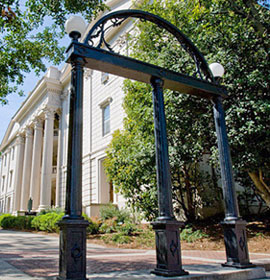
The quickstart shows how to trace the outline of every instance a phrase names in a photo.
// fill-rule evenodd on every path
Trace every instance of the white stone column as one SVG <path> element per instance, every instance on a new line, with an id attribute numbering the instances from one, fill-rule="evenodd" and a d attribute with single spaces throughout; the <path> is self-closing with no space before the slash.
<path id="1" fill-rule="evenodd" d="M 40 200 L 40 180 L 41 164 L 42 142 L 42 122 L 40 119 L 36 119 L 34 123 L 34 132 L 33 151 L 33 155 L 31 172 L 30 191 L 30 196 L 33 201 L 32 208 L 33 210 L 37 210 L 39 206 Z"/>
<path id="2" fill-rule="evenodd" d="M 0 195 L 2 195 L 2 182 L 3 184 L 2 179 L 3 172 L 4 160 L 4 154 L 2 154 L 0 164 L 1 162 L 1 166 L 0 181 Z"/>
<path id="3" fill-rule="evenodd" d="M 17 214 L 17 213 L 20 209 L 21 192 L 22 182 L 23 167 L 24 157 L 24 143 L 25 139 L 22 135 L 18 135 L 16 141 L 16 145 L 15 150 L 16 148 L 15 161 L 16 163 L 14 177 L 14 189 L 13 208 L 13 214 Z"/>
<path id="4" fill-rule="evenodd" d="M 50 208 L 51 206 L 51 192 L 52 170 L 53 152 L 54 120 L 54 112 L 51 110 L 47 110 L 45 113 L 45 126 L 44 131 L 43 150 L 42 161 L 41 178 L 40 201 L 39 211 L 45 209 Z"/>
<path id="5" fill-rule="evenodd" d="M 58 113 L 59 117 L 59 126 L 58 130 L 57 155 L 57 165 L 56 182 L 56 194 L 55 207 L 60 207 L 60 185 L 61 169 L 61 165 L 62 147 L 62 132 L 61 125 L 62 127 L 61 117 L 61 113 Z"/>
<path id="6" fill-rule="evenodd" d="M 25 145 L 24 156 L 23 167 L 22 186 L 21 199 L 20 210 L 22 211 L 26 211 L 29 198 L 30 198 L 29 193 L 30 195 L 30 183 L 31 169 L 33 142 L 33 133 L 32 128 L 28 127 L 26 130 L 25 139 Z"/>

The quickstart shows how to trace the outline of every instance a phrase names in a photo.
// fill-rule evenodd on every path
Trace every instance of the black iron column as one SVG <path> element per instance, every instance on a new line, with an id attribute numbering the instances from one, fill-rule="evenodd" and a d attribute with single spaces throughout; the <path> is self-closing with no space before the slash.
<path id="1" fill-rule="evenodd" d="M 59 273 L 58 280 L 69 280 L 73 279 L 80 280 L 86 280 L 86 227 L 88 226 L 88 222 L 82 216 L 82 118 L 83 90 L 83 58 L 74 56 L 71 62 L 72 65 L 71 80 L 70 110 L 69 121 L 68 157 L 66 196 L 65 216 L 63 218 L 59 223 L 60 229 L 60 250 Z"/>
<path id="2" fill-rule="evenodd" d="M 179 227 L 183 227 L 183 223 L 176 221 L 173 213 L 171 179 L 169 161 L 168 150 L 164 104 L 163 91 L 163 80 L 152 76 L 151 83 L 153 89 L 152 93 L 154 110 L 155 140 L 156 152 L 157 181 L 159 212 L 159 216 L 156 221 L 152 223 L 153 229 L 155 230 L 156 240 L 156 245 L 157 265 L 155 270 L 151 272 L 157 275 L 172 277 L 171 276 L 187 275 L 188 273 L 182 269 Z"/>
<path id="3" fill-rule="evenodd" d="M 220 97 L 213 99 L 213 106 L 216 130 L 218 142 L 218 146 L 220 162 L 221 175 L 223 192 L 225 207 L 225 220 L 221 223 L 224 229 L 224 238 L 226 251 L 227 261 L 223 266 L 228 266 L 240 268 L 247 268 L 253 266 L 249 260 L 246 232 L 246 222 L 240 217 L 239 212 L 235 189 L 235 185 L 233 175 L 231 158 L 227 136 L 224 112 L 222 104 L 222 100 Z"/>

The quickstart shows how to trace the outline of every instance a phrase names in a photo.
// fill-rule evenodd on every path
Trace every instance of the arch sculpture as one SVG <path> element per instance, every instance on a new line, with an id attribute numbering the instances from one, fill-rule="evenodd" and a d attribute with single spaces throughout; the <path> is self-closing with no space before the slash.
<path id="1" fill-rule="evenodd" d="M 60 275 L 59 279 L 63 279 L 68 273 L 79 279 L 85 279 L 85 228 L 87 224 L 81 218 L 82 211 L 81 190 L 81 160 L 82 132 L 82 105 L 83 67 L 105 72 L 151 84 L 153 95 L 156 152 L 159 216 L 153 224 L 156 236 L 157 265 L 153 273 L 164 276 L 174 276 L 188 274 L 182 269 L 179 230 L 184 224 L 175 220 L 172 207 L 171 184 L 163 95 L 163 88 L 168 88 L 183 93 L 195 95 L 201 98 L 205 98 L 213 103 L 214 116 L 218 142 L 223 191 L 225 206 L 225 218 L 223 222 L 227 261 L 224 265 L 240 268 L 244 268 L 252 266 L 249 260 L 245 227 L 246 223 L 240 217 L 237 203 L 228 142 L 222 101 L 227 95 L 226 89 L 218 84 L 212 74 L 204 57 L 190 40 L 177 28 L 167 21 L 153 14 L 137 10 L 123 10 L 110 13 L 101 18 L 91 29 L 82 43 L 77 40 L 79 36 L 75 37 L 67 50 L 67 62 L 72 64 L 72 84 L 70 116 L 68 164 L 66 208 L 66 215 L 60 223 L 61 230 L 60 247 Z M 113 27 L 118 27 L 132 18 L 152 22 L 173 35 L 182 47 L 190 56 L 194 62 L 194 75 L 189 76 L 134 59 L 114 52 L 113 48 L 106 40 L 106 33 Z M 71 245 L 67 246 L 67 239 L 72 237 L 73 242 Z"/>

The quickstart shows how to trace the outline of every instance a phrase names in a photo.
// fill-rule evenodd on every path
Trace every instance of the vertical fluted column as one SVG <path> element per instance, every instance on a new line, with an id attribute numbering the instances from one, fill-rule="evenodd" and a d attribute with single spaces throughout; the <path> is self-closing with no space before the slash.
<path id="1" fill-rule="evenodd" d="M 61 119 L 61 113 L 58 113 L 59 117 L 59 126 L 58 130 L 57 153 L 57 165 L 56 182 L 56 196 L 55 207 L 60 207 L 60 184 L 61 168 L 60 170 L 61 164 L 62 146 L 62 140 L 61 142 L 62 137 L 62 133 L 61 124 L 62 124 Z"/>
<path id="2" fill-rule="evenodd" d="M 16 212 L 20 210 L 21 189 L 22 183 L 23 166 L 24 156 L 24 138 L 22 135 L 18 135 L 16 141 L 16 153 L 15 158 L 16 164 L 15 168 L 14 181 L 14 189 L 13 208 L 13 213 L 16 214 Z"/>
<path id="3" fill-rule="evenodd" d="M 53 140 L 54 118 L 54 112 L 51 110 L 47 110 L 45 113 L 45 126 L 44 131 L 43 150 L 42 161 L 41 178 L 40 199 L 40 203 L 39 210 L 45 209 L 50 207 L 51 205 L 51 186 L 52 174 Z"/>
<path id="4" fill-rule="evenodd" d="M 241 268 L 248 268 L 253 266 L 249 260 L 249 255 L 246 232 L 246 222 L 240 217 L 239 212 L 237 199 L 234 180 L 232 166 L 230 151 L 226 129 L 225 114 L 222 103 L 222 98 L 219 97 L 212 100 L 214 105 L 213 107 L 216 131 L 218 142 L 220 165 L 223 193 L 225 205 L 225 218 L 222 223 L 224 230 L 224 237 L 227 261 L 224 265 L 225 266 Z"/>
<path id="5" fill-rule="evenodd" d="M 30 183 L 31 169 L 32 151 L 33 137 L 33 133 L 32 128 L 28 127 L 26 130 L 25 137 L 25 145 L 24 156 L 23 167 L 22 186 L 21 199 L 20 210 L 22 211 L 26 211 L 29 198 L 30 198 L 29 193 L 30 195 Z"/>
<path id="6" fill-rule="evenodd" d="M 34 132 L 33 149 L 32 166 L 31 171 L 30 192 L 30 196 L 33 201 L 32 208 L 33 210 L 37 210 L 39 205 L 40 199 L 39 201 L 40 193 L 40 180 L 41 162 L 42 142 L 42 122 L 40 119 L 36 119 L 34 123 Z"/>
<path id="7" fill-rule="evenodd" d="M 77 279 L 86 280 L 86 229 L 89 223 L 82 216 L 82 133 L 83 126 L 82 128 L 83 88 L 83 67 L 84 61 L 82 58 L 74 56 L 72 63 L 72 68 L 71 81 L 72 89 L 70 97 L 69 131 L 68 154 L 67 178 L 66 191 L 66 199 L 65 212 L 66 214 L 58 224 L 60 227 L 60 248 L 59 271 L 59 280 Z"/>
<path id="8" fill-rule="evenodd" d="M 170 220 L 174 219 L 173 209 L 172 204 L 172 191 L 170 170 L 167 138 L 165 113 L 163 93 L 163 81 L 158 78 L 151 78 L 151 84 L 153 89 L 152 94 L 154 114 L 155 136 L 156 150 L 157 182 L 158 195 L 159 211 L 159 215 L 158 220 Z"/>
<path id="9" fill-rule="evenodd" d="M 168 277 L 186 275 L 188 273 L 182 269 L 181 253 L 179 228 L 183 227 L 183 223 L 176 221 L 173 212 L 170 167 L 169 162 L 168 145 L 166 127 L 166 122 L 164 102 L 163 91 L 163 82 L 160 78 L 152 77 L 151 80 L 154 115 L 154 119 L 156 155 L 157 177 L 158 202 L 159 206 L 159 216 L 155 222 L 151 223 L 156 234 L 156 245 L 157 267 L 151 272 L 157 275 Z"/>

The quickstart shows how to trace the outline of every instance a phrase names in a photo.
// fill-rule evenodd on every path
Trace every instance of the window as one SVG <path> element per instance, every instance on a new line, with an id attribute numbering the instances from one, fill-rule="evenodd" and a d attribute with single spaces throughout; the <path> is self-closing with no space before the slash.
<path id="1" fill-rule="evenodd" d="M 16 147 L 12 147 L 12 160 L 14 160 L 15 148 Z"/>
<path id="2" fill-rule="evenodd" d="M 103 120 L 103 136 L 104 136 L 110 132 L 110 104 L 106 105 L 102 110 Z"/>
<path id="3" fill-rule="evenodd" d="M 101 83 L 105 85 L 108 81 L 109 79 L 109 74 L 105 72 L 102 72 L 101 75 Z"/>
<path id="4" fill-rule="evenodd" d="M 10 177 L 9 182 L 9 188 L 13 187 L 12 186 L 13 180 L 13 170 L 11 170 L 10 173 L 9 179 Z"/>
<path id="5" fill-rule="evenodd" d="M 3 176 L 2 179 L 2 191 L 4 191 L 5 181 L 5 176 Z"/>
<path id="6" fill-rule="evenodd" d="M 4 159 L 4 166 L 6 166 L 7 158 L 7 154 L 5 154 Z"/>

